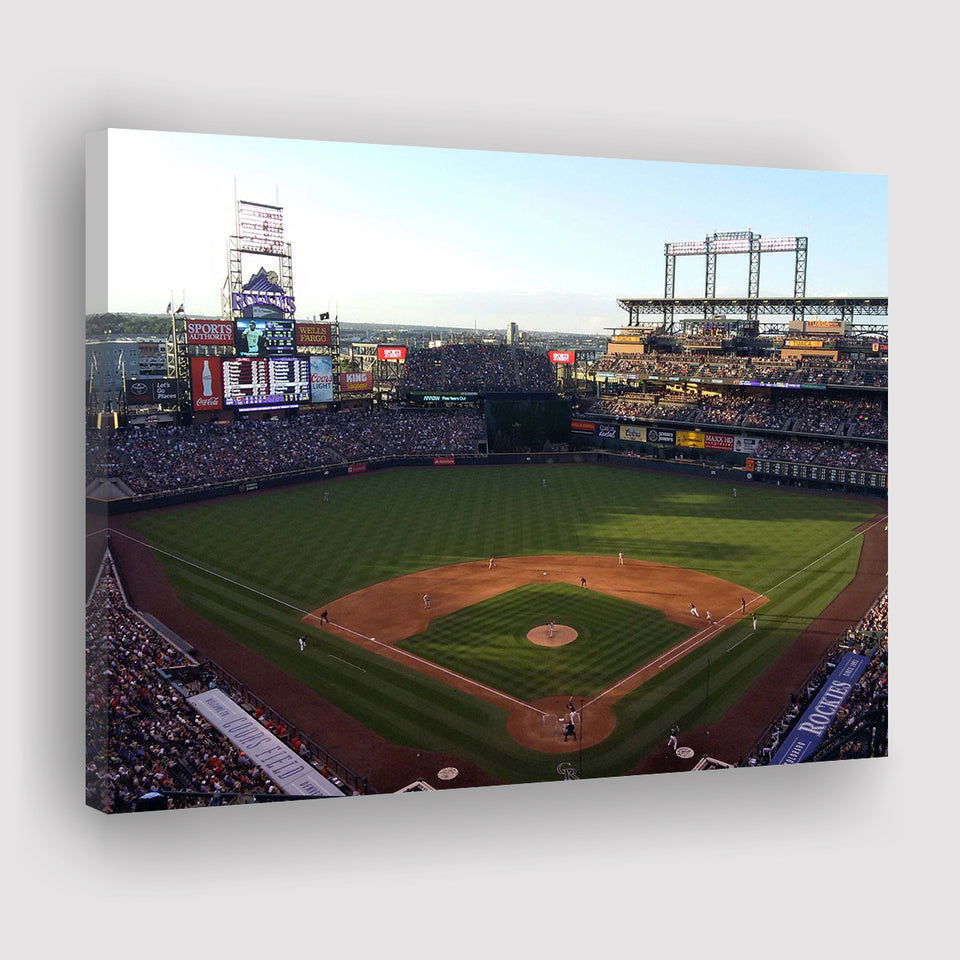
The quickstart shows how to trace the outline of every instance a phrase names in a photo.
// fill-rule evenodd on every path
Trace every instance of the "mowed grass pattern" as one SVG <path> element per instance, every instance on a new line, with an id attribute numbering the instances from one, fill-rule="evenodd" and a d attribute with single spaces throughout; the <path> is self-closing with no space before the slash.
<path id="1" fill-rule="evenodd" d="M 557 778 L 554 759 L 518 746 L 506 733 L 506 711 L 300 622 L 321 603 L 379 581 L 423 569 L 492 556 L 556 554 L 623 555 L 702 571 L 767 595 L 758 632 L 728 651 L 742 627 L 735 626 L 617 703 L 618 726 L 611 738 L 583 753 L 584 776 L 615 776 L 639 762 L 679 718 L 684 728 L 720 715 L 854 577 L 861 541 L 854 528 L 887 507 L 884 501 L 828 497 L 795 489 L 737 483 L 736 498 L 731 483 L 595 465 L 394 469 L 176 507 L 131 517 L 130 526 L 156 549 L 175 589 L 187 605 L 384 736 L 405 746 L 449 751 L 469 758 L 510 783 Z M 301 656 L 295 638 L 307 629 L 308 652 Z M 586 666 L 583 681 L 570 694 L 593 683 Z M 495 653 L 482 657 L 494 668 Z"/>
<path id="2" fill-rule="evenodd" d="M 401 643 L 400 647 L 526 702 L 552 695 L 594 696 L 690 634 L 690 628 L 668 620 L 663 613 L 627 601 L 566 584 L 526 585 L 432 622 L 428 630 Z M 527 632 L 551 619 L 574 628 L 579 634 L 573 642 L 556 648 L 537 645 L 527 639 Z"/>

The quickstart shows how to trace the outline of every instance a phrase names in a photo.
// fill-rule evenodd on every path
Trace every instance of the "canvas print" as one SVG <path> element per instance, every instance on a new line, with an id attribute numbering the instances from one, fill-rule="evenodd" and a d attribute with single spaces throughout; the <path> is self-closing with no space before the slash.
<path id="1" fill-rule="evenodd" d="M 888 307 L 886 177 L 876 175 L 110 129 L 89 137 L 88 216 L 105 224 L 102 244 L 90 240 L 85 345 L 86 515 L 86 804 L 109 814 L 723 770 L 758 778 L 764 767 L 887 756 Z"/>

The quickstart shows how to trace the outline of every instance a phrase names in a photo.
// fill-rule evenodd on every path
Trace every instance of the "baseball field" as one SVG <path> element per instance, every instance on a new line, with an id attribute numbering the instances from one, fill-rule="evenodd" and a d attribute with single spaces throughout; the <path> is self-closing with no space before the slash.
<path id="1" fill-rule="evenodd" d="M 857 574 L 865 535 L 883 529 L 884 501 L 813 494 L 806 490 L 593 465 L 425 467 L 381 471 L 146 512 L 111 520 L 112 544 L 134 604 L 155 614 L 382 792 L 416 780 L 454 786 L 558 780 L 566 769 L 592 779 L 660 769 L 648 761 L 662 751 L 672 724 L 707 735 L 749 699 L 772 671 L 789 662 L 794 676 L 813 666 L 814 649 L 801 643 L 817 623 L 822 634 L 835 636 L 864 610 L 837 607 Z M 764 732 L 761 724 L 733 740 L 717 738 L 714 753 L 735 750 Z M 573 703 L 578 739 L 564 739 L 562 722 Z M 452 766 L 460 772 L 448 785 L 436 782 L 437 770 Z"/>

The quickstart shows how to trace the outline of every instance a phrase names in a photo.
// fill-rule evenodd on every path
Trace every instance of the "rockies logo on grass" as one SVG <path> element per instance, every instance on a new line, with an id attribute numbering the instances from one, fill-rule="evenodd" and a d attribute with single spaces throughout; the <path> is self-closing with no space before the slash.
<path id="1" fill-rule="evenodd" d="M 573 765 L 566 761 L 563 761 L 557 765 L 557 772 L 566 780 L 579 779 L 579 772 Z"/>

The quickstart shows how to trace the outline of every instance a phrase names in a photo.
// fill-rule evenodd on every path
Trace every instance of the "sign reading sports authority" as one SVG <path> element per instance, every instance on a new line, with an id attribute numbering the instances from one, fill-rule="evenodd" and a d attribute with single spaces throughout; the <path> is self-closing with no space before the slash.
<path id="1" fill-rule="evenodd" d="M 232 346 L 234 342 L 234 325 L 232 321 L 188 320 L 186 321 L 187 343 L 191 345 L 223 345 Z"/>

